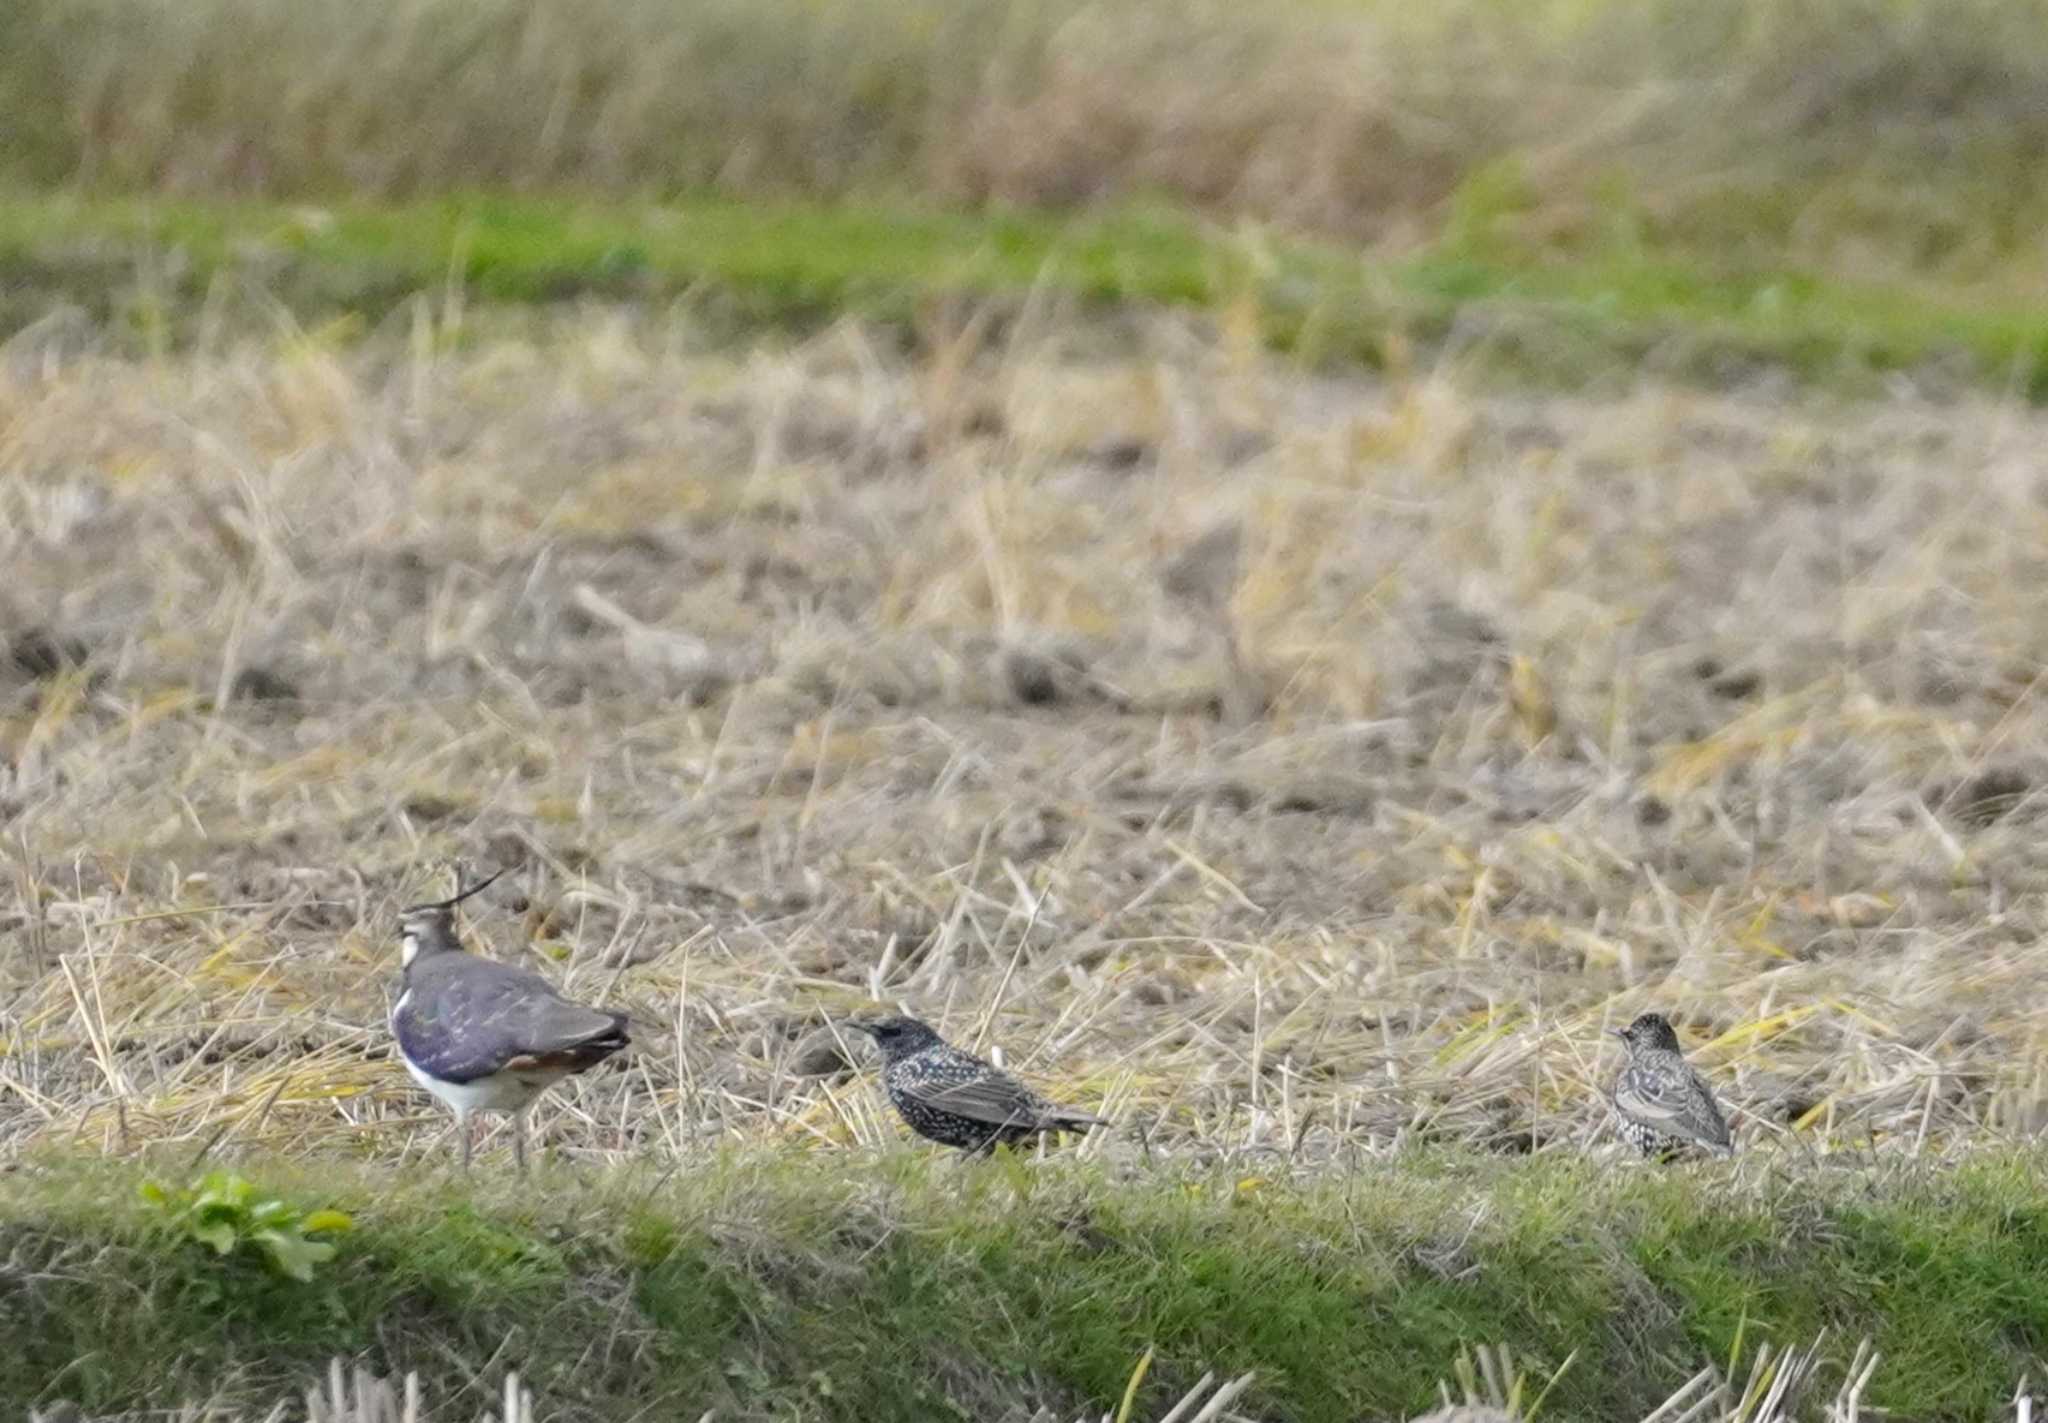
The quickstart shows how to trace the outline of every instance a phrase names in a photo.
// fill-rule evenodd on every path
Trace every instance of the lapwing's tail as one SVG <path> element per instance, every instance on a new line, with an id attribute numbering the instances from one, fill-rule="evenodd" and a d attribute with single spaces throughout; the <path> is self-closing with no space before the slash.
<path id="1" fill-rule="evenodd" d="M 631 1044 L 632 1039 L 629 1032 L 630 1020 L 625 1013 L 608 1009 L 595 1010 L 612 1020 L 610 1027 L 591 1038 L 581 1045 L 585 1051 L 596 1052 L 599 1058 L 623 1049 Z"/>
<path id="2" fill-rule="evenodd" d="M 515 1069 L 550 1069 L 575 1073 L 586 1071 L 627 1047 L 630 1041 L 622 1029 L 553 1049 L 530 1052 L 515 1058 L 509 1066 Z"/>
<path id="3" fill-rule="evenodd" d="M 582 1072 L 630 1045 L 626 1015 L 614 1010 L 589 1008 L 562 1000 L 546 1005 L 542 1021 L 534 1025 L 536 1030 L 529 1039 L 534 1045 L 519 1057 L 519 1065 Z"/>

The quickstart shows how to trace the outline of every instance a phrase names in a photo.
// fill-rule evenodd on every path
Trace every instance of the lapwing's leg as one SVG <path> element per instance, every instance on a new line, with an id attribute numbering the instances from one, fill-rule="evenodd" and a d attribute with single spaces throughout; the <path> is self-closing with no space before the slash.
<path id="1" fill-rule="evenodd" d="M 458 1116 L 458 1130 L 462 1143 L 461 1166 L 465 1176 L 471 1168 L 472 1145 L 472 1135 L 467 1112 L 460 1112 Z"/>
<path id="2" fill-rule="evenodd" d="M 526 1169 L 525 1136 L 525 1109 L 521 1109 L 511 1112 L 516 1169 L 523 1174 Z"/>

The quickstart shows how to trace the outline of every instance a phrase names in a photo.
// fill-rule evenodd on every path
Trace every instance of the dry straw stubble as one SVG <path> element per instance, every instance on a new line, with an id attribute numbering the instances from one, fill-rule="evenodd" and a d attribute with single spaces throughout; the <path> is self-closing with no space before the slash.
<path id="1" fill-rule="evenodd" d="M 13 657 L 4 720 L 13 911 L 0 1142 L 179 1140 L 409 1158 L 438 1126 L 391 1063 L 382 1022 L 395 972 L 392 910 L 438 888 L 450 858 L 521 866 L 474 907 L 481 950 L 532 963 L 652 1025 L 645 1052 L 550 1099 L 541 1136 L 577 1154 L 688 1154 L 721 1137 L 823 1145 L 895 1139 L 828 1024 L 870 1001 L 909 1002 L 966 1038 L 987 1015 L 1012 1068 L 1142 1129 L 1148 1149 L 1331 1163 L 1422 1139 L 1551 1152 L 1605 1139 L 1601 1030 L 1653 1005 L 1673 1015 L 1752 1146 L 1917 1151 L 2031 1135 L 2041 1119 L 2036 538 L 2035 418 L 1991 404 L 1831 412 L 1651 390 L 1611 403 L 1473 395 L 1448 374 L 1391 387 L 1307 377 L 1159 329 L 1143 361 L 1070 356 L 1056 326 L 978 355 L 968 381 L 990 417 L 957 435 L 917 370 L 844 328 L 786 353 L 698 357 L 646 319 L 598 311 L 554 320 L 537 339 L 331 348 L 297 337 L 144 366 L 109 358 L 8 365 L 1 514 L 12 647 L 78 646 L 84 658 Z M 1193 602 L 1169 588 L 1175 557 L 1227 522 L 1242 530 L 1230 587 Z M 1019 649 L 1065 672 L 1018 680 Z M 1138 1152 L 1134 1132 L 1081 1149 Z"/>

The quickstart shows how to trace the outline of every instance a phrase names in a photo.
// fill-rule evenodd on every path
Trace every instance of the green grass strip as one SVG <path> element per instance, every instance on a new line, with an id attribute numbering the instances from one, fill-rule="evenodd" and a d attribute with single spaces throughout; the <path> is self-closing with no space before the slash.
<path id="1" fill-rule="evenodd" d="M 0 1411 L 67 1397 L 96 1412 L 210 1399 L 265 1408 L 341 1352 L 388 1373 L 419 1369 L 434 1400 L 516 1365 L 557 1417 L 728 1416 L 850 1419 L 983 1417 L 1043 1402 L 1065 1417 L 1117 1408 L 1140 1357 L 1154 1350 L 1133 1417 L 1155 1416 L 1206 1369 L 1260 1376 L 1238 1407 L 1250 1417 L 1334 1422 L 1421 1412 L 1466 1347 L 1508 1344 L 1534 1394 L 1571 1352 L 1579 1355 L 1544 1405 L 1549 1418 L 1638 1420 L 1705 1363 L 1830 1332 L 1828 1390 L 1863 1335 L 1886 1356 L 1866 1402 L 1921 1420 L 1993 1417 L 2022 1373 L 2048 1364 L 2048 1183 L 2037 1157 L 1987 1157 L 1947 1168 L 1909 1163 L 1660 1170 L 1557 1157 L 1515 1160 L 1427 1154 L 1302 1186 L 1173 1170 L 1119 1182 L 1073 1164 L 964 1166 L 907 1149 L 881 1157 L 803 1152 L 708 1159 L 678 1171 L 545 1169 L 526 1182 L 483 1168 L 470 1187 L 442 1173 L 243 1162 L 234 1169 L 308 1210 L 337 1206 L 356 1220 L 309 1284 L 278 1277 L 254 1249 L 221 1255 L 170 1227 L 139 1194 L 146 1166 L 45 1160 L 0 1177 Z"/>
<path id="2" fill-rule="evenodd" d="M 1248 314 L 1264 340 L 1314 361 L 1380 363 L 1405 346 L 1439 347 L 1472 368 L 1567 384 L 1630 378 L 1645 365 L 1670 378 L 1723 378 L 1766 362 L 1810 380 L 1852 386 L 1933 360 L 1959 361 L 1968 380 L 2048 396 L 2048 307 L 2000 296 L 1864 285 L 1793 272 L 1721 272 L 1617 243 L 1611 250 L 1535 251 L 1460 233 L 1403 258 L 1373 258 L 1323 243 L 1217 229 L 1165 210 L 1111 212 L 1069 220 L 1041 214 L 751 204 L 715 199 L 638 210 L 485 197 L 392 207 L 324 207 L 17 195 L 0 203 L 0 328 L 13 331 L 65 300 L 128 324 L 153 343 L 179 340 L 209 296 L 259 289 L 306 317 L 383 313 L 413 295 L 459 289 L 473 302 L 517 305 L 586 296 L 662 301 L 694 293 L 743 327 L 810 327 L 843 314 L 906 321 L 930 297 L 966 294 L 1019 305 L 1035 290 L 1099 307 L 1162 306 Z"/>

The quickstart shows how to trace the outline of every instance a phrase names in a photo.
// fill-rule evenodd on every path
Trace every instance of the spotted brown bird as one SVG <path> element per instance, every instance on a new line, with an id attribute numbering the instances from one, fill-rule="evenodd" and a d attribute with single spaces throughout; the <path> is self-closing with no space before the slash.
<path id="1" fill-rule="evenodd" d="M 993 1064 L 945 1042 L 929 1025 L 906 1015 L 849 1023 L 875 1041 L 884 1058 L 883 1084 L 894 1106 L 911 1130 L 932 1141 L 973 1153 L 990 1153 L 998 1145 L 1015 1145 L 1043 1135 L 1066 1131 L 1081 1132 L 1106 1123 L 1102 1118 L 1048 1101 Z"/>
<path id="2" fill-rule="evenodd" d="M 1614 1085 L 1612 1101 L 1623 1135 L 1647 1157 L 1665 1158 L 1696 1145 L 1718 1155 L 1733 1155 L 1733 1145 L 1725 1120 L 1707 1083 L 1684 1059 L 1676 1033 L 1665 1017 L 1652 1012 L 1640 1015 L 1627 1028 L 1611 1030 L 1626 1046 L 1628 1059 Z"/>
<path id="3" fill-rule="evenodd" d="M 391 1025 L 405 1066 L 416 1081 L 455 1112 L 462 1141 L 462 1167 L 469 1169 L 472 1148 L 469 1114 L 481 1110 L 505 1111 L 512 1117 L 516 1164 L 525 1169 L 524 1114 L 547 1088 L 568 1075 L 583 1072 L 629 1044 L 626 1014 L 575 1004 L 538 974 L 464 952 L 454 925 L 454 907 L 489 886 L 498 874 L 448 899 L 414 906 L 400 913 L 403 989 L 391 1014 Z"/>

